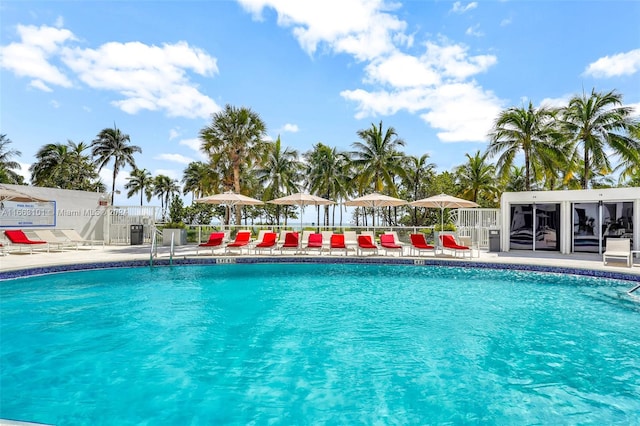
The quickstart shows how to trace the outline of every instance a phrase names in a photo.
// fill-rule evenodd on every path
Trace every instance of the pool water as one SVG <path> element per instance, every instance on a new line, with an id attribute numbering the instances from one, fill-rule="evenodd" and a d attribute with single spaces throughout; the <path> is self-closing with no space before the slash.
<path id="1" fill-rule="evenodd" d="M 0 418 L 66 425 L 93 424 L 144 425 L 281 424 L 634 424 L 640 411 L 640 303 L 625 294 L 632 283 L 563 275 L 455 268 L 380 265 L 268 264 L 167 267 L 76 272 L 0 282 L 1 342 Z"/>

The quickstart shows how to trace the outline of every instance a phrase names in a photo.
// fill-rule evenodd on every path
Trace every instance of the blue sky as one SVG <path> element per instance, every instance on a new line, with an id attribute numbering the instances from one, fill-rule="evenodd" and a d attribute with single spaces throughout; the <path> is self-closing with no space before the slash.
<path id="1" fill-rule="evenodd" d="M 356 132 L 382 120 L 385 126 L 393 126 L 406 143 L 405 152 L 414 155 L 429 154 L 439 170 L 449 170 L 465 161 L 464 154 L 486 149 L 487 134 L 499 110 L 527 103 L 561 105 L 580 92 L 619 90 L 626 103 L 640 109 L 640 1 L 489 1 L 485 2 L 342 0 L 305 1 L 287 0 L 190 1 L 43 1 L 7 0 L 0 2 L 0 133 L 6 134 L 23 154 L 19 159 L 25 174 L 37 150 L 46 143 L 91 142 L 99 131 L 116 123 L 144 153 L 136 157 L 138 167 L 180 179 L 188 162 L 205 158 L 199 151 L 198 131 L 211 122 L 211 115 L 226 104 L 249 107 L 262 116 L 272 140 L 280 135 L 284 145 L 306 153 L 318 141 L 347 151 L 357 139 Z M 123 194 L 115 198 L 118 205 L 136 205 Z M 118 188 L 125 184 L 128 170 L 118 176 Z M 103 180 L 110 188 L 110 170 L 104 169 Z"/>

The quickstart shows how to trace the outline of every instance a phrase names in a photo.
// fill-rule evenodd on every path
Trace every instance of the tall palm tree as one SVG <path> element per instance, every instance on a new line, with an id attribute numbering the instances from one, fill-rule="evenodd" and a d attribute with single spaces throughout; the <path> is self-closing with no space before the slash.
<path id="1" fill-rule="evenodd" d="M 199 161 L 189 163 L 183 172 L 183 176 L 181 181 L 183 185 L 183 193 L 185 194 L 191 192 L 192 194 L 192 199 L 203 197 L 205 194 L 214 192 L 220 185 L 220 178 L 218 172 L 212 165 Z"/>
<path id="2" fill-rule="evenodd" d="M 60 143 L 52 143 L 42 146 L 35 155 L 36 161 L 30 166 L 29 170 L 31 173 L 31 183 L 35 186 L 41 186 L 60 187 L 62 182 L 66 181 L 67 177 L 67 164 L 70 162 L 67 145 Z"/>
<path id="3" fill-rule="evenodd" d="M 539 178 L 545 168 L 540 164 L 552 162 L 560 164 L 567 159 L 567 147 L 558 128 L 555 118 L 557 114 L 556 110 L 542 106 L 536 109 L 530 101 L 527 108 L 510 108 L 501 112 L 495 122 L 490 135 L 490 144 L 487 150 L 487 159 L 501 153 L 497 163 L 500 174 L 504 177 L 511 169 L 517 154 L 522 151 L 524 155 L 525 179 L 526 190 L 530 192 L 534 178 Z"/>
<path id="4" fill-rule="evenodd" d="M 8 148 L 8 145 L 13 142 L 4 134 L 0 134 L 0 183 L 21 184 L 23 180 L 22 176 L 18 175 L 14 170 L 20 170 L 21 166 L 18 162 L 13 160 L 13 158 L 21 156 L 21 152 L 17 150 Z"/>
<path id="5" fill-rule="evenodd" d="M 169 203 L 173 196 L 181 193 L 180 188 L 177 180 L 172 179 L 165 175 L 160 174 L 154 178 L 153 187 L 153 194 L 159 198 L 161 202 L 161 206 L 162 214 L 163 218 L 166 218 Z"/>
<path id="6" fill-rule="evenodd" d="M 455 171 L 457 183 L 461 189 L 461 196 L 474 202 L 478 202 L 478 198 L 485 198 L 492 201 L 498 191 L 495 182 L 495 165 L 486 163 L 486 154 L 481 154 L 479 150 L 472 156 L 466 152 L 465 156 L 467 157 L 467 163 L 457 167 Z"/>
<path id="7" fill-rule="evenodd" d="M 562 121 L 563 129 L 568 133 L 575 144 L 577 150 L 581 150 L 583 159 L 582 188 L 587 189 L 591 174 L 595 169 L 608 173 L 612 169 L 607 148 L 609 148 L 624 161 L 639 162 L 640 140 L 628 134 L 637 124 L 632 117 L 632 107 L 622 106 L 622 95 L 613 90 L 606 93 L 596 92 L 594 88 L 589 96 L 584 93 L 571 99 L 567 107 L 562 110 Z"/>
<path id="8" fill-rule="evenodd" d="M 410 197 L 413 201 L 427 197 L 427 180 L 433 176 L 436 167 L 435 163 L 429 162 L 430 154 L 424 154 L 420 157 L 414 156 L 406 156 L 403 161 L 405 165 L 400 176 L 401 176 L 403 185 L 407 192 L 410 193 Z M 415 226 L 419 224 L 418 219 L 418 208 L 414 206 L 412 214 L 412 224 Z"/>
<path id="9" fill-rule="evenodd" d="M 266 126 L 258 114 L 247 108 L 237 108 L 227 104 L 223 111 L 213 115 L 212 123 L 200 131 L 200 137 L 203 141 L 202 149 L 211 156 L 222 154 L 230 164 L 233 174 L 233 188 L 237 193 L 241 193 L 243 188 L 241 184 L 241 168 L 249 168 L 259 157 L 258 150 L 266 133 Z M 236 209 L 236 224 L 241 225 L 241 209 Z"/>
<path id="10" fill-rule="evenodd" d="M 153 186 L 154 180 L 148 170 L 143 168 L 144 169 L 134 169 L 128 178 L 124 188 L 128 190 L 127 194 L 127 198 L 131 198 L 135 193 L 140 193 L 140 206 L 143 206 L 143 196 L 146 196 L 147 202 L 150 201 L 153 194 Z"/>
<path id="11" fill-rule="evenodd" d="M 130 136 L 120 131 L 114 124 L 114 128 L 106 128 L 102 130 L 92 142 L 92 154 L 98 167 L 98 172 L 111 161 L 113 161 L 111 204 L 113 205 L 115 189 L 115 183 L 117 175 L 121 169 L 128 165 L 135 169 L 136 167 L 133 154 L 142 152 L 141 148 L 135 145 L 130 145 Z"/>
<path id="12" fill-rule="evenodd" d="M 306 186 L 310 192 L 320 195 L 325 198 L 335 200 L 345 199 L 347 196 L 347 186 L 350 161 L 348 154 L 337 150 L 337 148 L 332 148 L 319 142 L 313 146 L 313 149 L 304 155 L 307 164 L 305 176 Z M 329 225 L 329 207 L 325 205 L 324 224 Z M 335 225 L 335 205 L 333 205 L 334 218 L 333 222 Z M 319 216 L 318 217 L 318 223 L 320 223 Z"/>
<path id="13" fill-rule="evenodd" d="M 402 156 L 398 149 L 406 144 L 398 136 L 396 131 L 392 126 L 383 131 L 383 125 L 381 120 L 377 127 L 373 122 L 368 129 L 361 129 L 357 133 L 361 141 L 354 142 L 352 145 L 355 149 L 352 153 L 353 163 L 357 166 L 362 166 L 362 172 L 361 176 L 363 185 L 372 185 L 373 190 L 377 192 L 382 192 L 386 185 L 388 195 L 396 195 L 397 191 L 394 179 L 395 176 L 399 175 L 401 167 L 399 160 Z"/>
<path id="14" fill-rule="evenodd" d="M 298 191 L 298 183 L 300 179 L 301 164 L 298 159 L 298 152 L 290 148 L 282 149 L 280 135 L 275 142 L 267 144 L 267 148 L 261 161 L 261 167 L 256 170 L 256 175 L 259 184 L 264 187 L 264 195 L 265 199 L 272 199 L 277 198 L 286 194 Z M 280 223 L 280 205 L 276 205 L 276 219 L 278 226 Z"/>

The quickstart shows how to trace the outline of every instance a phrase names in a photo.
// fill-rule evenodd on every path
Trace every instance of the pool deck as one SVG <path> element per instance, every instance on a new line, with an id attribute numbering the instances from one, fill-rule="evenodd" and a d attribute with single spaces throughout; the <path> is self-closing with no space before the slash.
<path id="1" fill-rule="evenodd" d="M 601 255 L 588 253 L 562 254 L 555 252 L 533 252 L 529 251 L 491 252 L 484 250 L 474 251 L 474 257 L 465 259 L 439 254 L 435 256 L 431 254 L 420 256 L 402 256 L 403 259 L 419 259 L 433 261 L 460 262 L 526 265 L 554 268 L 580 269 L 637 275 L 640 281 L 640 259 L 637 255 L 633 260 L 634 264 L 629 269 L 624 262 L 610 261 L 607 265 L 603 264 Z M 85 247 L 60 251 L 25 253 L 14 252 L 0 257 L 0 272 L 65 265 L 106 263 L 150 260 L 150 245 L 120 245 Z M 198 259 L 259 257 L 253 254 L 224 254 L 220 249 L 212 256 L 210 250 L 202 249 L 196 255 L 196 247 L 194 244 L 175 247 L 174 259 Z M 282 254 L 278 252 L 270 255 L 260 254 L 260 258 L 294 259 L 320 257 L 328 261 L 333 256 L 338 262 L 345 261 L 345 254 L 330 256 L 326 253 L 320 255 L 316 253 L 295 255 L 291 254 Z M 169 247 L 159 246 L 156 259 L 169 260 Z M 365 256 L 370 259 L 398 259 L 398 256 Z M 363 259 L 350 252 L 346 259 Z"/>

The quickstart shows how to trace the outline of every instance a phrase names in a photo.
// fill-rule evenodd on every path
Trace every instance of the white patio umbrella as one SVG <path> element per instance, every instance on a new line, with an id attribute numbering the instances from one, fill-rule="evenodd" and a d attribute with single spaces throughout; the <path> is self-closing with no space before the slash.
<path id="1" fill-rule="evenodd" d="M 226 192 L 213 195 L 193 200 L 195 202 L 200 203 L 225 205 L 231 207 L 231 206 L 246 205 L 260 205 L 265 204 L 261 201 L 241 194 L 236 193 L 232 191 L 228 191 Z"/>
<path id="2" fill-rule="evenodd" d="M 441 231 L 443 227 L 443 213 L 445 208 L 467 208 L 480 207 L 477 203 L 442 193 L 438 195 L 414 201 L 409 203 L 410 206 L 416 207 L 439 208 L 441 211 Z"/>
<path id="3" fill-rule="evenodd" d="M 400 199 L 377 193 L 373 193 L 345 202 L 345 206 L 355 206 L 370 207 L 375 208 L 380 207 L 397 206 L 406 205 L 407 201 Z M 375 213 L 373 219 L 373 226 L 375 229 Z"/>
<path id="4" fill-rule="evenodd" d="M 267 202 L 269 203 L 281 205 L 296 205 L 301 207 L 300 222 L 301 233 L 302 231 L 302 208 L 309 205 L 314 205 L 314 206 L 335 204 L 335 202 L 324 198 L 309 194 L 305 193 L 295 193 L 290 195 L 275 199 Z"/>

